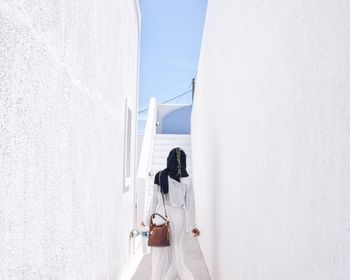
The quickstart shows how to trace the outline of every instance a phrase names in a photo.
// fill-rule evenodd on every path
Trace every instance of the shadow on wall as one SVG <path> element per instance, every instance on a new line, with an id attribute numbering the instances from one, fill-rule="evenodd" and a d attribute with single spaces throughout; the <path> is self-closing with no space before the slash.
<path id="1" fill-rule="evenodd" d="M 164 134 L 190 134 L 191 132 L 191 119 L 192 105 L 187 105 L 189 106 L 184 106 L 172 111 L 164 116 L 162 119 L 161 133 Z"/>

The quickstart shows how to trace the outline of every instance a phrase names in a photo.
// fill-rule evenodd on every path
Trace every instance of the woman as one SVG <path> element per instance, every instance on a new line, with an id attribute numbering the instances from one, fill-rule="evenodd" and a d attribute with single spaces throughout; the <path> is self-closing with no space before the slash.
<path id="1" fill-rule="evenodd" d="M 188 280 L 192 280 L 193 276 L 189 270 L 185 265 L 184 261 L 183 242 L 185 232 L 192 232 L 194 237 L 199 236 L 200 232 L 196 226 L 195 217 L 195 205 L 192 181 L 186 169 L 186 155 L 184 151 L 178 147 L 171 150 L 167 159 L 167 167 L 155 175 L 152 200 L 142 223 L 143 226 L 149 226 L 149 220 L 151 215 L 156 212 L 165 217 L 164 205 L 162 199 L 162 193 L 164 198 L 164 202 L 170 223 L 170 247 L 152 247 L 152 280 L 171 280 L 175 279 Z"/>

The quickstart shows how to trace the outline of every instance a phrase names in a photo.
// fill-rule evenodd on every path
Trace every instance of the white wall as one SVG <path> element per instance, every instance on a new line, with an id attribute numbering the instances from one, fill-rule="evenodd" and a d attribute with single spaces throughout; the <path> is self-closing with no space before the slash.
<path id="1" fill-rule="evenodd" d="M 201 245 L 213 279 L 292 280 L 350 279 L 350 51 L 350 3 L 346 1 L 327 0 L 323 1 L 240 1 L 219 0 L 209 1 L 193 108 L 192 131 L 193 167 L 198 217 L 198 222 L 202 229 Z"/>
<path id="2" fill-rule="evenodd" d="M 0 150 L 0 279 L 46 279 L 120 279 L 132 259 L 129 255 L 129 232 L 132 228 L 133 216 L 133 189 L 123 194 L 123 181 L 124 99 L 128 96 L 135 119 L 137 112 L 137 75 L 139 28 L 137 2 L 124 0 L 88 1 L 0 1 Z"/>
<path id="3" fill-rule="evenodd" d="M 159 122 L 159 126 L 157 126 L 156 132 L 159 134 L 190 134 L 190 122 L 192 107 L 192 105 L 176 104 L 157 104 L 157 122 Z"/>

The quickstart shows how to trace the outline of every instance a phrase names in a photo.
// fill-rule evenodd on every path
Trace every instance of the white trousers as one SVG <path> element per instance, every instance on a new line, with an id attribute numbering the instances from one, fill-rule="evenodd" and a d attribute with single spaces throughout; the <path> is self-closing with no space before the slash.
<path id="1" fill-rule="evenodd" d="M 184 259 L 184 252 L 183 243 L 185 231 L 185 212 L 184 208 L 180 207 L 173 207 L 166 205 L 167 212 L 170 223 L 170 242 L 171 246 L 167 247 L 152 247 L 152 280 L 192 280 L 194 279 L 192 274 L 185 264 Z M 164 209 L 162 204 L 157 212 L 164 216 Z"/>

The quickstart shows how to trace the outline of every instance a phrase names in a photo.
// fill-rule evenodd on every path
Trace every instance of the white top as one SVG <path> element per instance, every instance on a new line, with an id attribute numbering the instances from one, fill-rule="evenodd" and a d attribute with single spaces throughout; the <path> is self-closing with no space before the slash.
<path id="1" fill-rule="evenodd" d="M 169 188 L 168 193 L 164 195 L 164 202 L 167 207 L 183 207 L 185 210 L 185 220 L 186 232 L 190 232 L 196 227 L 195 214 L 195 204 L 193 188 L 192 180 L 190 176 L 186 177 L 181 177 L 179 182 L 175 180 L 168 176 Z M 151 216 L 154 212 L 158 212 L 158 211 L 161 206 L 163 209 L 162 195 L 160 191 L 160 185 L 154 184 L 151 188 L 151 192 L 149 196 L 149 203 L 146 207 L 146 212 L 144 217 L 144 221 L 145 225 L 149 226 L 149 221 Z"/>

